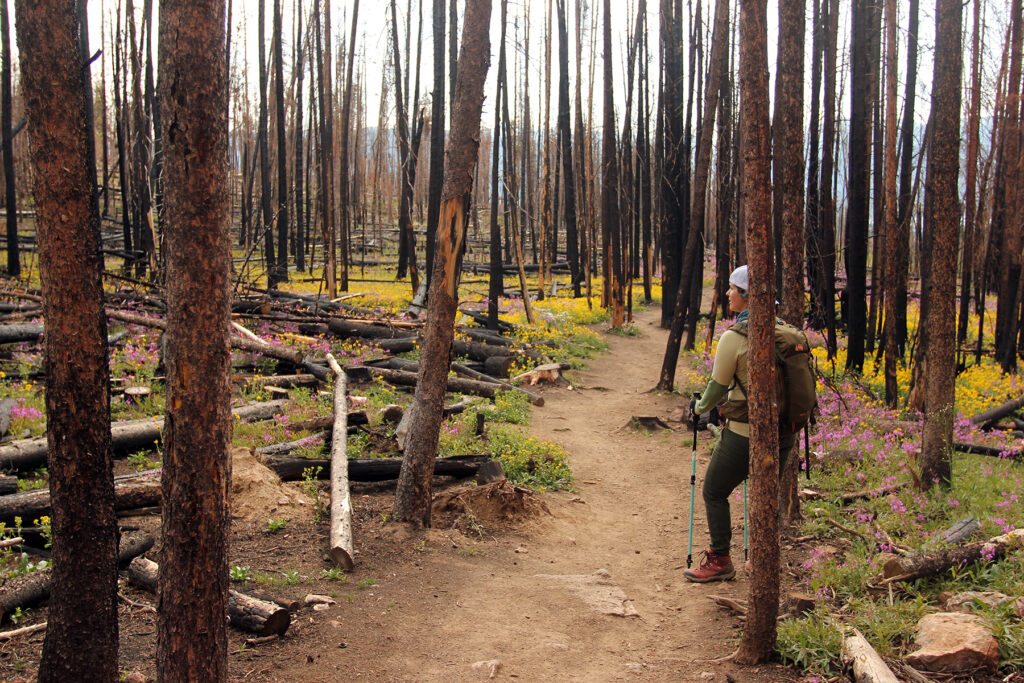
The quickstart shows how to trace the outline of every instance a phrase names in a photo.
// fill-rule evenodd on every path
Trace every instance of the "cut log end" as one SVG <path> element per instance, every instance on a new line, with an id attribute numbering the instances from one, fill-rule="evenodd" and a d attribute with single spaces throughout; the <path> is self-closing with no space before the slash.
<path id="1" fill-rule="evenodd" d="M 347 571 L 351 571 L 354 567 L 354 560 L 347 550 L 339 546 L 331 547 L 330 554 L 331 558 L 338 566 Z"/>

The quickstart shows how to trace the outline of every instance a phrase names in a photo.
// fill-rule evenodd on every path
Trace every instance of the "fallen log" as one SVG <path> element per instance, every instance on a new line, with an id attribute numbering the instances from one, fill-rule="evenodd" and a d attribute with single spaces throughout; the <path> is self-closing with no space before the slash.
<path id="1" fill-rule="evenodd" d="M 237 349 L 290 362 L 297 365 L 301 364 L 304 356 L 302 351 L 280 345 L 270 344 L 261 340 L 255 340 L 235 334 L 229 334 L 228 339 L 231 347 Z M 107 308 L 106 315 L 110 318 L 137 325 L 166 330 L 166 321 L 160 318 L 150 317 L 124 311 Z"/>
<path id="2" fill-rule="evenodd" d="M 301 374 L 279 375 L 246 378 L 242 381 L 245 386 L 252 387 L 275 387 L 285 389 L 289 389 L 299 387 L 313 387 L 317 386 L 320 380 L 312 373 L 305 373 Z"/>
<path id="3" fill-rule="evenodd" d="M 291 616 L 289 610 L 274 603 L 230 589 L 227 612 L 230 625 L 241 630 L 263 636 L 275 635 L 280 636 L 284 634 L 290 625 Z M 156 562 L 140 557 L 133 560 L 128 569 L 129 581 L 138 587 L 155 593 L 158 585 L 159 566 Z"/>
<path id="4" fill-rule="evenodd" d="M 165 418 L 159 417 L 140 420 L 117 422 L 111 424 L 111 447 L 115 454 L 125 454 L 151 447 L 160 440 Z M 37 437 L 30 439 L 16 440 L 0 447 L 0 470 L 11 471 L 27 471 L 45 465 L 47 456 L 47 437 Z M 231 411 L 242 421 L 255 421 L 269 418 L 283 411 L 288 402 L 284 399 L 241 406 Z"/>
<path id="5" fill-rule="evenodd" d="M 330 455 L 331 465 L 330 487 L 331 503 L 329 542 L 329 552 L 333 560 L 344 569 L 351 570 L 354 566 L 354 548 L 352 534 L 352 513 L 347 464 L 347 439 L 332 439 Z M 328 364 L 335 376 L 333 403 L 333 410 L 335 417 L 332 433 L 347 432 L 347 394 L 346 375 L 333 356 L 328 352 L 327 357 Z"/>
<path id="6" fill-rule="evenodd" d="M 51 495 L 49 489 L 39 489 L 0 497 L 0 521 L 10 524 L 17 517 L 29 522 L 51 514 Z M 161 502 L 161 492 L 160 479 L 135 479 L 115 484 L 115 510 L 126 510 L 157 505 Z"/>
<path id="7" fill-rule="evenodd" d="M 464 379 L 448 377 L 446 387 L 447 392 L 453 392 L 483 396 L 487 398 L 493 398 L 496 392 L 501 386 L 496 384 Z M 371 376 L 379 377 L 392 384 L 396 385 L 415 386 L 418 380 L 417 373 L 383 368 L 365 367 Z"/>
<path id="8" fill-rule="evenodd" d="M 486 374 L 496 378 L 506 378 L 511 374 L 516 358 L 512 356 L 493 356 L 483 360 L 484 370 Z"/>
<path id="9" fill-rule="evenodd" d="M 524 394 L 534 405 L 543 406 L 545 401 L 541 396 L 521 388 L 458 363 L 451 363 L 450 367 L 456 373 L 477 381 L 499 385 L 508 390 Z M 419 373 L 419 361 L 394 357 L 379 360 L 366 364 L 372 367 L 382 367 L 412 373 Z M 488 360 L 513 361 L 511 357 L 501 356 L 503 357 L 493 357 Z"/>
<path id="10" fill-rule="evenodd" d="M 538 406 L 544 406 L 544 398 L 540 395 L 496 378 L 474 370 L 458 363 L 451 363 L 450 367 L 458 374 L 464 375 L 476 380 L 484 382 L 497 384 L 508 390 L 523 394 L 527 397 L 531 404 Z"/>
<path id="11" fill-rule="evenodd" d="M 954 441 L 953 446 L 954 451 L 970 454 L 975 454 L 993 457 L 1008 459 L 1018 462 L 1024 461 L 1024 453 L 1017 451 L 1009 451 L 1001 448 L 955 442 Z"/>
<path id="12" fill-rule="evenodd" d="M 488 315 L 474 311 L 459 308 L 459 312 L 473 320 L 479 325 L 487 327 L 489 323 L 489 319 Z M 503 320 L 499 318 L 497 322 L 497 330 L 504 332 L 510 332 L 515 330 L 518 326 L 513 323 Z"/>
<path id="13" fill-rule="evenodd" d="M 976 517 L 970 516 L 960 520 L 941 534 L 942 540 L 948 545 L 955 545 L 961 543 L 975 534 L 980 528 L 980 524 Z"/>
<path id="14" fill-rule="evenodd" d="M 403 458 L 371 458 L 359 459 L 349 458 L 348 463 L 348 478 L 350 482 L 372 482 L 394 480 L 398 478 Z M 282 481 L 294 481 L 302 479 L 304 471 L 308 468 L 320 468 L 319 479 L 328 479 L 330 475 L 330 460 L 305 458 L 282 455 L 268 455 L 260 458 L 265 465 L 276 473 Z M 476 476 L 481 466 L 493 460 L 489 455 L 468 455 L 436 458 L 434 468 L 434 475 L 461 478 Z"/>
<path id="15" fill-rule="evenodd" d="M 5 619 L 19 607 L 29 607 L 45 600 L 49 597 L 52 583 L 52 570 L 50 566 L 7 581 L 0 589 L 0 620 Z M 118 552 L 118 565 L 124 565 L 153 546 L 153 539 L 143 532 L 137 531 L 121 535 Z"/>
<path id="16" fill-rule="evenodd" d="M 1024 397 L 1020 397 L 1006 402 L 998 406 L 973 416 L 969 418 L 971 423 L 978 425 L 985 426 L 993 423 L 1019 410 L 1024 407 Z"/>
<path id="17" fill-rule="evenodd" d="M 848 493 L 837 496 L 835 500 L 842 505 L 846 505 L 860 500 L 876 498 L 896 492 L 909 485 L 905 482 L 888 486 L 862 491 Z M 799 490 L 799 495 L 804 498 L 814 500 L 827 498 L 827 494 L 822 493 L 808 488 L 804 488 Z"/>
<path id="18" fill-rule="evenodd" d="M 333 415 L 290 424 L 292 431 L 320 429 L 321 430 L 300 439 L 267 445 L 256 449 L 256 454 L 262 457 L 288 454 L 300 448 L 309 445 L 313 440 L 320 439 L 324 445 L 329 445 L 332 440 L 334 420 Z M 346 430 L 348 434 L 357 433 L 359 426 L 368 424 L 368 419 L 366 413 L 362 411 L 353 411 L 348 413 Z"/>
<path id="19" fill-rule="evenodd" d="M 0 344 L 5 344 L 25 342 L 33 342 L 37 341 L 44 331 L 44 326 L 41 322 L 37 324 L 29 323 L 23 324 L 10 324 L 0 325 Z"/>
<path id="20" fill-rule="evenodd" d="M 340 318 L 331 318 L 327 323 L 327 328 L 333 335 L 344 338 L 358 337 L 365 339 L 392 338 L 409 336 L 410 328 L 406 326 L 400 326 L 385 324 L 379 324 L 355 322 Z"/>
<path id="21" fill-rule="evenodd" d="M 952 567 L 967 564 L 983 558 L 989 561 L 995 561 L 1004 556 L 1008 550 L 1019 545 L 1024 537 L 1024 529 L 1017 529 L 1006 534 L 984 541 L 943 549 L 922 555 L 895 557 L 887 561 L 883 569 L 883 584 L 911 580 L 936 575 Z"/>
<path id="22" fill-rule="evenodd" d="M 850 661 L 853 669 L 853 680 L 857 683 L 899 683 L 897 678 L 874 649 L 856 628 L 843 638 L 843 656 Z"/>
<path id="23" fill-rule="evenodd" d="M 523 349 L 513 349 L 506 347 L 462 340 L 453 340 L 452 355 L 467 357 L 475 361 L 486 362 L 487 358 L 498 356 L 510 356 L 525 357 L 539 361 L 545 360 L 544 355 L 536 351 Z"/>

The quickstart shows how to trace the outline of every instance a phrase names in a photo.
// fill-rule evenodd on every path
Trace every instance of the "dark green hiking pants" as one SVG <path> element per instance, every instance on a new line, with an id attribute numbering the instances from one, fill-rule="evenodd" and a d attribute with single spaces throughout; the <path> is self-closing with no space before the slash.
<path id="1" fill-rule="evenodd" d="M 729 555 L 732 535 L 729 496 L 748 476 L 749 462 L 749 439 L 736 434 L 728 429 L 724 429 L 720 440 L 713 453 L 705 475 L 702 492 L 707 516 L 711 550 L 718 555 Z M 780 437 L 780 476 L 787 459 L 795 444 L 799 433 Z"/>

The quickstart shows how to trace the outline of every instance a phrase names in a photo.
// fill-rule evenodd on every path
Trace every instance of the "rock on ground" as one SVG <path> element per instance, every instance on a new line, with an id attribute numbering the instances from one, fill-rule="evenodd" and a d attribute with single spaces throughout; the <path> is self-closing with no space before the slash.
<path id="1" fill-rule="evenodd" d="M 999 663 L 998 645 L 994 635 L 976 615 L 946 612 L 926 615 L 918 622 L 918 634 L 915 639 L 918 649 L 905 657 L 906 663 L 917 669 L 938 673 L 953 673 L 971 671 L 980 669 L 995 670 Z"/>

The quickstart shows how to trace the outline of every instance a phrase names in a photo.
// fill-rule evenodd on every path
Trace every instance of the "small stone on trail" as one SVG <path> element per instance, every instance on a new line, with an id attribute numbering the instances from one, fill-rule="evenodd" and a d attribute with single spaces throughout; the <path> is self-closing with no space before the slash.
<path id="1" fill-rule="evenodd" d="M 336 601 L 328 596 L 315 594 L 308 594 L 304 599 L 304 603 L 308 605 L 314 605 L 319 604 L 332 605 L 336 604 Z"/>
<path id="2" fill-rule="evenodd" d="M 522 546 L 518 546 L 514 551 L 515 553 L 522 554 L 527 554 L 528 550 L 524 547 Z"/>
<path id="3" fill-rule="evenodd" d="M 712 680 L 716 677 L 715 673 L 706 671 L 701 673 L 701 679 L 706 680 Z"/>
<path id="4" fill-rule="evenodd" d="M 548 643 L 547 646 L 552 649 L 558 651 L 568 651 L 569 647 L 567 645 L 560 643 Z"/>
<path id="5" fill-rule="evenodd" d="M 314 604 L 312 608 L 315 611 L 325 611 L 329 610 L 331 606 L 328 604 L 322 603 Z"/>

